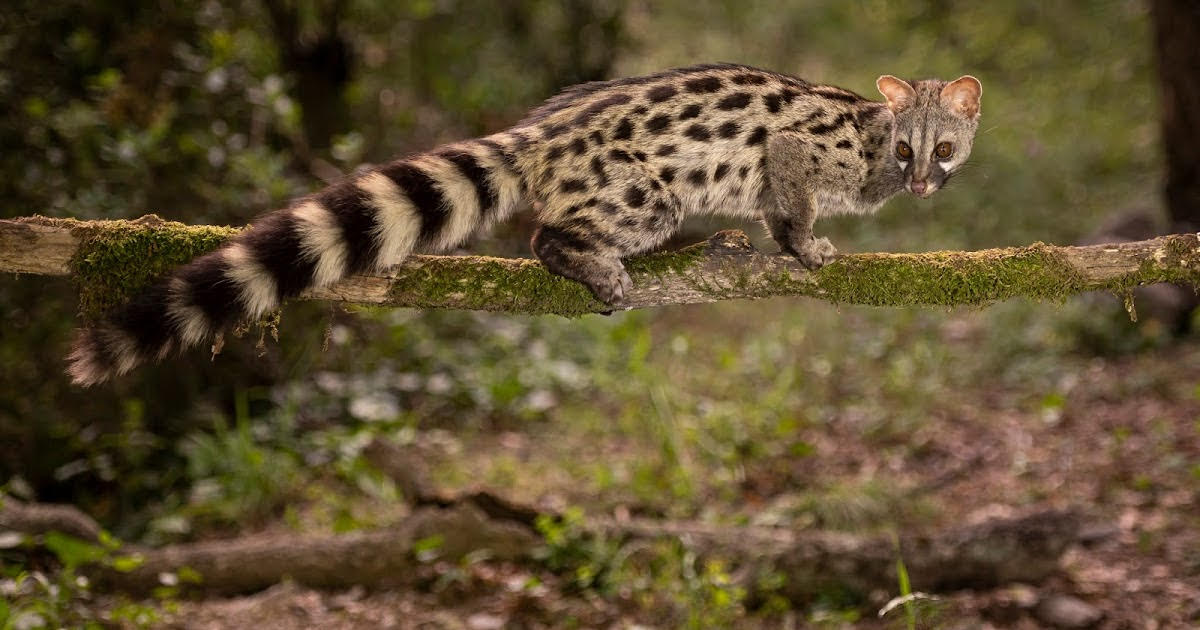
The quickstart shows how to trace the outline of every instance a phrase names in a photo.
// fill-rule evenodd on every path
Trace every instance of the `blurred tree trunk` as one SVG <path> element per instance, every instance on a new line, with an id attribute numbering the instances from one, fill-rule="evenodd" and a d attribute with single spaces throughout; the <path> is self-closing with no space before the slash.
<path id="1" fill-rule="evenodd" d="M 1165 193 L 1172 232 L 1194 232 L 1200 230 L 1200 4 L 1193 0 L 1151 0 L 1162 93 L 1162 129 L 1167 162 Z"/>
<path id="2" fill-rule="evenodd" d="M 328 148 L 334 135 L 347 130 L 350 118 L 343 92 L 351 78 L 352 64 L 352 51 L 349 43 L 340 33 L 340 25 L 347 6 L 347 0 L 329 0 L 319 3 L 320 27 L 316 34 L 306 33 L 301 27 L 300 9 L 294 0 L 264 0 L 278 46 L 283 67 L 295 78 L 294 95 L 301 109 L 301 119 L 307 148 L 316 150 Z"/>

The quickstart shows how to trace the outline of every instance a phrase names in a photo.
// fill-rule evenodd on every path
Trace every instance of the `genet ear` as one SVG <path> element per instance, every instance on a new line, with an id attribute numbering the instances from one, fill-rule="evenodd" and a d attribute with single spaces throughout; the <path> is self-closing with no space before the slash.
<path id="1" fill-rule="evenodd" d="M 877 88 L 886 99 L 888 108 L 895 114 L 899 113 L 910 106 L 915 102 L 916 96 L 914 88 L 907 82 L 891 75 L 883 75 L 878 78 L 876 84 Z"/>
<path id="2" fill-rule="evenodd" d="M 980 82 L 973 76 L 965 75 L 945 86 L 940 93 L 940 101 L 942 106 L 955 115 L 970 120 L 975 120 L 980 114 L 980 100 L 982 89 Z"/>

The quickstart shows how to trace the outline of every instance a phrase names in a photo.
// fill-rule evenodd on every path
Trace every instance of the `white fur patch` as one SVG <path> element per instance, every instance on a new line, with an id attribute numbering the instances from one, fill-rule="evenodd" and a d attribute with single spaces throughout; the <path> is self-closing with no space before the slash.
<path id="1" fill-rule="evenodd" d="M 375 237 L 378 244 L 378 254 L 375 267 L 382 269 L 398 264 L 412 252 L 419 234 L 421 223 L 418 213 L 405 193 L 389 177 L 377 172 L 372 172 L 356 180 L 356 186 L 370 195 L 370 201 L 377 213 L 377 225 Z"/>
<path id="2" fill-rule="evenodd" d="M 69 366 L 67 371 L 76 385 L 89 386 L 106 380 L 110 376 L 107 370 L 97 360 L 95 345 L 97 341 L 95 330 L 85 330 L 80 333 L 73 350 L 68 356 Z"/>
<path id="3" fill-rule="evenodd" d="M 313 287 L 325 287 L 344 277 L 348 254 L 341 228 L 332 214 L 318 202 L 308 201 L 291 210 L 293 215 L 297 220 L 296 229 L 300 236 L 303 255 L 316 262 L 313 281 Z"/>
<path id="4" fill-rule="evenodd" d="M 107 327 L 98 331 L 96 337 L 97 342 L 104 345 L 114 361 L 113 370 L 116 376 L 127 373 L 140 363 L 136 343 L 127 333 L 114 327 Z"/>
<path id="5" fill-rule="evenodd" d="M 425 155 L 414 159 L 413 164 L 429 175 L 446 199 L 448 216 L 439 233 L 432 244 L 434 249 L 443 250 L 458 246 L 469 236 L 480 223 L 481 210 L 475 187 L 469 179 L 452 163 L 440 157 Z"/>
<path id="6" fill-rule="evenodd" d="M 494 223 L 506 219 L 520 204 L 524 198 L 522 182 L 518 176 L 505 161 L 503 157 L 488 150 L 485 146 L 480 145 L 473 148 L 472 153 L 477 159 L 480 165 L 488 171 L 490 181 L 498 197 L 497 207 L 489 213 L 489 223 Z M 512 140 L 504 134 L 497 134 L 487 138 L 507 147 Z"/>
<path id="7" fill-rule="evenodd" d="M 170 283 L 167 310 L 168 317 L 178 332 L 178 336 L 183 347 L 189 347 L 205 341 L 212 333 L 207 317 L 199 307 L 189 304 L 186 296 L 189 288 L 186 282 L 180 278 L 173 278 Z"/>
<path id="8" fill-rule="evenodd" d="M 241 287 L 241 300 L 250 318 L 256 318 L 269 311 L 277 306 L 277 291 L 275 279 L 255 258 L 250 250 L 243 243 L 234 243 L 223 250 L 223 255 L 228 265 L 226 276 Z"/>

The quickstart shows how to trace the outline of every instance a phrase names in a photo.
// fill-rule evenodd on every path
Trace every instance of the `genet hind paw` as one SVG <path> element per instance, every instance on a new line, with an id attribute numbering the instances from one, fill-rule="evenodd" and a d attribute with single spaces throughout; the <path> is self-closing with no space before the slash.
<path id="1" fill-rule="evenodd" d="M 791 253 L 807 268 L 814 271 L 819 269 L 834 260 L 838 251 L 826 237 L 817 238 L 813 237 L 804 241 L 798 246 L 793 246 Z"/>

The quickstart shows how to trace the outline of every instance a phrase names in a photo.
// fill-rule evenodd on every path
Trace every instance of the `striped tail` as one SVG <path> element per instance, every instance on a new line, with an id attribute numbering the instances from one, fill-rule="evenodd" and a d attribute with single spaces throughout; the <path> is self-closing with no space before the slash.
<path id="1" fill-rule="evenodd" d="M 479 228 L 508 216 L 520 202 L 524 189 L 511 151 L 520 138 L 505 133 L 456 144 L 371 169 L 263 217 L 218 250 L 205 255 L 180 268 L 102 322 L 77 331 L 67 371 L 76 385 L 90 386 L 126 373 L 142 363 L 161 360 L 173 353 L 203 343 L 241 318 L 257 318 L 307 289 L 325 287 L 353 273 L 390 267 L 404 260 L 415 249 L 438 251 L 457 246 Z"/>

